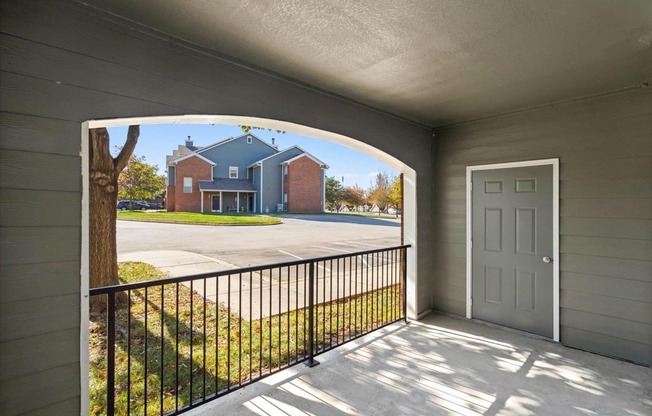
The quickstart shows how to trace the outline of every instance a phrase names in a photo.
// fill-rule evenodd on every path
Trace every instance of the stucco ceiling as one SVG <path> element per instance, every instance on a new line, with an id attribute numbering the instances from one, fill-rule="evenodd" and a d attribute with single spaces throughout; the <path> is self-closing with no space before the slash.
<path id="1" fill-rule="evenodd" d="M 604 92 L 649 82 L 652 76 L 652 1 L 648 0 L 486 0 L 482 1 L 436 0 L 339 1 L 335 0 L 266 1 L 262 0 L 84 0 L 90 4 L 174 36 L 346 97 L 430 126 L 437 126 Z"/>

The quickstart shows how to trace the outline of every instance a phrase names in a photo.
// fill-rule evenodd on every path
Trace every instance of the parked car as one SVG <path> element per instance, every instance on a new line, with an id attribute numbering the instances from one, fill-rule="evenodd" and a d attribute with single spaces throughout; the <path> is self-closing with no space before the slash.
<path id="1" fill-rule="evenodd" d="M 144 210 L 149 209 L 149 205 L 146 202 L 142 201 L 135 201 L 121 200 L 123 201 L 119 201 L 117 205 L 117 209 L 122 210 Z"/>
<path id="2" fill-rule="evenodd" d="M 152 202 L 147 202 L 148 208 L 151 209 L 161 209 L 161 205 L 160 203 Z"/>
<path id="3" fill-rule="evenodd" d="M 390 208 L 389 208 L 387 212 L 391 215 L 401 215 L 401 210 L 396 208 L 392 208 L 394 207 Z"/>

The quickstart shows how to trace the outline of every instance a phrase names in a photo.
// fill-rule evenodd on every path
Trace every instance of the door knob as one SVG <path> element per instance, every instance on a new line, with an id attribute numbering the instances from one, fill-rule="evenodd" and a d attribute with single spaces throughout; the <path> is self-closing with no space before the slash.
<path id="1" fill-rule="evenodd" d="M 544 256 L 546 257 L 542 257 L 544 258 L 542 259 L 544 263 L 549 263 L 553 260 L 548 256 Z"/>

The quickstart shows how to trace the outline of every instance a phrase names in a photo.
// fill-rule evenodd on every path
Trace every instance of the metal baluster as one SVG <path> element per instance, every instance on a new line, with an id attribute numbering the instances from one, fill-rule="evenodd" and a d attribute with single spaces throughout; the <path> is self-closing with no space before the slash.
<path id="1" fill-rule="evenodd" d="M 160 324 L 161 328 L 160 333 L 161 346 L 160 359 L 160 413 L 163 414 L 164 410 L 164 347 L 164 289 L 164 285 L 161 285 L 161 314 L 160 318 L 161 320 Z"/>
<path id="2" fill-rule="evenodd" d="M 242 384 L 242 273 L 239 273 L 239 284 L 238 289 L 239 303 L 238 301 L 239 308 L 238 331 L 238 382 L 240 387 Z"/>
<path id="3" fill-rule="evenodd" d="M 231 387 L 231 338 L 231 274 L 229 274 L 227 284 L 227 315 L 227 374 L 226 378 L 227 384 L 227 391 L 230 391 Z"/>
<path id="4" fill-rule="evenodd" d="M 127 313 L 128 317 L 127 330 L 127 415 L 130 416 L 131 390 L 131 306 L 132 302 L 131 295 L 131 289 L 128 292 L 128 298 Z"/>
<path id="5" fill-rule="evenodd" d="M 115 412 L 115 292 L 112 291 L 107 294 L 108 309 L 107 314 L 107 394 L 107 414 L 112 416 Z"/>
<path id="6" fill-rule="evenodd" d="M 144 374 L 144 405 L 143 409 L 145 416 L 147 412 L 147 379 L 148 357 L 148 287 L 145 287 L 144 295 L 145 299 L 145 307 L 144 314 L 145 312 L 144 321 Z"/>
<path id="7" fill-rule="evenodd" d="M 309 311 L 309 328 L 308 332 L 309 350 L 309 359 L 307 364 L 309 367 L 313 367 L 319 364 L 314 358 L 314 298 L 315 294 L 314 292 L 315 286 L 314 282 L 315 274 L 315 263 L 311 262 L 309 266 L 309 287 L 308 291 Z"/>
<path id="8" fill-rule="evenodd" d="M 179 284 L 177 281 L 176 286 L 176 296 L 175 305 L 176 323 L 175 338 L 176 336 L 175 361 L 175 411 L 178 411 L 179 384 Z"/>

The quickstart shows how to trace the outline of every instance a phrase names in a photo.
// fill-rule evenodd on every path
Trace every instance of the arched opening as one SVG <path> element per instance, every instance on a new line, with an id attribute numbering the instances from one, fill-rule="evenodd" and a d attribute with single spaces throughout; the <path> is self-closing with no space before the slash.
<path id="1" fill-rule="evenodd" d="M 270 129 L 286 131 L 332 142 L 349 147 L 371 156 L 385 163 L 403 175 L 403 229 L 404 243 L 413 246 L 406 254 L 406 316 L 411 319 L 416 318 L 417 256 L 417 245 L 416 171 L 396 157 L 370 145 L 350 137 L 289 122 L 252 117 L 191 115 L 169 116 L 138 118 L 128 118 L 105 120 L 92 120 L 85 123 L 82 130 L 82 173 L 84 177 L 82 207 L 82 263 L 81 267 L 82 285 L 82 341 L 82 377 L 88 374 L 88 307 L 89 273 L 88 267 L 89 253 L 89 216 L 88 181 L 86 177 L 89 168 L 88 145 L 88 131 L 93 128 L 131 125 L 164 124 L 218 124 L 247 125 Z M 87 385 L 83 393 L 84 398 L 88 397 Z"/>

